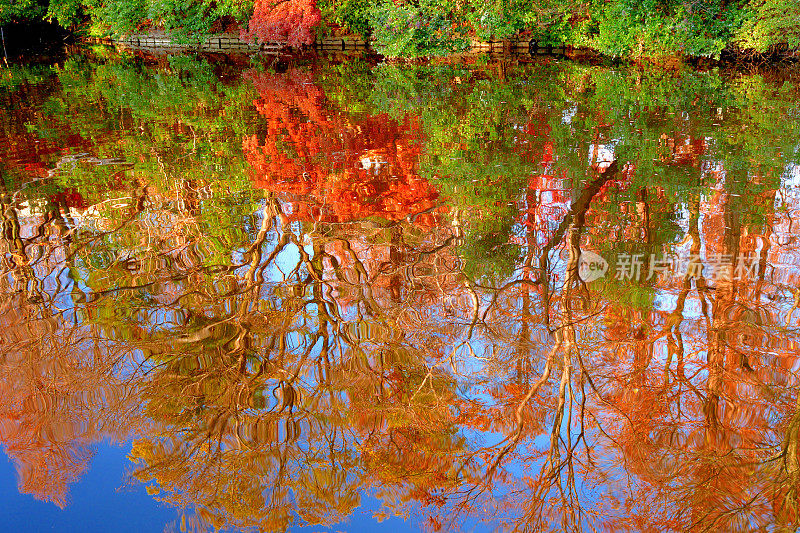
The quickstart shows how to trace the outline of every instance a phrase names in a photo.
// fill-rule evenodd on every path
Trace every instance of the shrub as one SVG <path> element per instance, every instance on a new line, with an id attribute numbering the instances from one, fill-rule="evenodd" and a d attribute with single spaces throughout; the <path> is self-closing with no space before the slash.
<path id="1" fill-rule="evenodd" d="M 127 34 L 132 32 L 147 18 L 148 10 L 148 6 L 145 0 L 108 0 L 104 3 L 99 5 L 91 12 L 94 20 L 93 29 L 93 33 L 101 35 L 111 34 L 116 36 Z"/>
<path id="2" fill-rule="evenodd" d="M 321 22 L 321 13 L 316 4 L 316 0 L 256 0 L 253 15 L 250 21 L 247 35 L 255 38 L 259 41 L 280 41 L 296 47 L 312 43 L 314 38 L 312 31 Z"/>
<path id="3" fill-rule="evenodd" d="M 375 5 L 375 0 L 324 0 L 318 4 L 325 20 L 332 22 L 355 34 L 359 34 L 366 38 L 371 32 L 370 19 L 369 15 L 370 11 Z"/>
<path id="4" fill-rule="evenodd" d="M 655 57 L 673 55 L 705 56 L 718 58 L 742 22 L 743 13 L 736 3 L 726 3 L 722 0 L 702 0 L 697 2 L 646 0 L 612 0 L 600 14 L 599 34 L 590 44 L 599 51 L 614 56 Z"/>
<path id="5" fill-rule="evenodd" d="M 384 0 L 372 8 L 369 13 L 370 21 L 375 39 L 375 45 L 378 52 L 389 57 L 414 57 L 437 56 L 463 50 L 469 46 L 465 25 L 455 20 L 439 3 L 424 0 L 415 5 Z"/>
<path id="6" fill-rule="evenodd" d="M 795 0 L 751 0 L 747 7 L 747 17 L 735 37 L 734 42 L 743 48 L 750 49 L 763 53 L 768 51 L 772 47 L 784 45 L 792 49 L 800 48 L 800 4 Z"/>

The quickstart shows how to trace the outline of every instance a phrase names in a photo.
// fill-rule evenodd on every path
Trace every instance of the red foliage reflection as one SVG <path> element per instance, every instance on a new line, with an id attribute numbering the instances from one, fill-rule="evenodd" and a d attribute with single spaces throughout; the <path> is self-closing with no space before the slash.
<path id="1" fill-rule="evenodd" d="M 353 117 L 332 113 L 325 106 L 325 98 L 320 88 L 313 84 L 309 73 L 293 69 L 284 74 L 253 73 L 249 76 L 261 96 L 255 103 L 259 112 L 266 120 L 267 130 L 263 140 L 257 134 L 243 139 L 243 149 L 254 170 L 254 182 L 256 186 L 279 194 L 295 208 L 290 217 L 295 219 L 331 222 L 343 222 L 378 216 L 393 221 L 419 214 L 415 219 L 418 224 L 429 225 L 435 222 L 427 212 L 437 205 L 438 191 L 417 173 L 417 161 L 421 150 L 419 121 L 411 116 L 399 122 L 386 115 Z"/>

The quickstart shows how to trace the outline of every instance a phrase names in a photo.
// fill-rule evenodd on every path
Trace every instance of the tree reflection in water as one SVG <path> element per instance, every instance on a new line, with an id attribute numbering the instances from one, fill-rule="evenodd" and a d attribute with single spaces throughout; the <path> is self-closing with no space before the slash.
<path id="1" fill-rule="evenodd" d="M 25 78 L 5 90 L 4 133 L 3 245 L 0 436 L 20 473 L 20 489 L 64 506 L 68 485 L 87 468 L 96 442 L 132 440 L 133 477 L 158 499 L 193 511 L 193 527 L 284 530 L 294 524 L 335 525 L 349 518 L 369 493 L 384 504 L 376 518 L 399 513 L 430 529 L 453 529 L 473 517 L 516 530 L 749 530 L 797 527 L 800 418 L 795 376 L 799 293 L 794 282 L 796 195 L 795 125 L 779 119 L 797 111 L 797 88 L 790 77 L 781 90 L 759 76 L 722 77 L 715 73 L 680 73 L 673 79 L 572 64 L 396 67 L 358 61 L 248 70 L 240 79 L 214 63 L 183 58 L 151 66 L 112 55 L 98 63 L 73 58 L 45 81 Z M 579 274 L 583 250 L 605 256 L 611 267 L 604 278 L 586 283 Z M 665 269 L 664 257 L 684 260 L 682 272 Z M 54 128 L 46 151 L 30 148 Z M 51 150 L 53 135 L 66 143 L 63 152 Z M 641 260 L 638 269 L 628 271 L 623 257 Z"/>

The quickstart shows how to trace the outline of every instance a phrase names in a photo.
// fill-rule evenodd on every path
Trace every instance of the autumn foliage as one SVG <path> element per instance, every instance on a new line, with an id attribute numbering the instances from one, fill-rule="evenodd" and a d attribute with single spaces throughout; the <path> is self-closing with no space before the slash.
<path id="1" fill-rule="evenodd" d="M 270 41 L 285 42 L 291 46 L 298 47 L 312 43 L 314 39 L 313 30 L 321 21 L 321 13 L 316 4 L 316 0 L 255 0 L 254 9 L 246 35 L 261 42 Z"/>
<path id="2" fill-rule="evenodd" d="M 398 121 L 385 115 L 352 117 L 336 114 L 327 109 L 323 93 L 312 81 L 309 73 L 293 69 L 284 74 L 250 74 L 260 96 L 254 105 L 266 120 L 266 134 L 262 141 L 256 134 L 243 140 L 243 150 L 254 171 L 253 179 L 256 186 L 280 194 L 296 208 L 292 214 L 294 218 L 339 222 L 371 217 L 397 220 L 414 215 L 419 223 L 430 224 L 432 220 L 427 212 L 436 206 L 438 191 L 416 171 L 421 147 L 419 121 L 411 116 Z"/>

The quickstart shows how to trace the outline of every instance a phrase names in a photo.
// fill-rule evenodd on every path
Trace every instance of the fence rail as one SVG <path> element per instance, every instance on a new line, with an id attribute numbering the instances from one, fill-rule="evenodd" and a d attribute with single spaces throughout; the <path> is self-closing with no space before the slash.
<path id="1" fill-rule="evenodd" d="M 196 50 L 225 53 L 230 52 L 253 53 L 261 51 L 278 51 L 284 48 L 284 44 L 277 42 L 256 43 L 242 39 L 236 34 L 223 34 L 212 36 L 200 42 L 177 42 L 162 34 L 133 34 L 119 39 L 94 38 L 90 41 L 107 44 L 117 44 L 136 49 L 153 50 L 165 52 L 171 51 Z M 470 52 L 482 52 L 506 54 L 561 54 L 566 51 L 564 46 L 555 46 L 539 44 L 536 40 L 519 39 L 515 40 L 491 41 L 471 41 Z M 318 39 L 313 45 L 316 49 L 327 51 L 371 50 L 370 42 L 357 37 L 347 36 L 343 37 Z"/>

